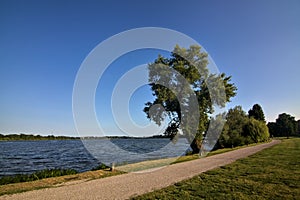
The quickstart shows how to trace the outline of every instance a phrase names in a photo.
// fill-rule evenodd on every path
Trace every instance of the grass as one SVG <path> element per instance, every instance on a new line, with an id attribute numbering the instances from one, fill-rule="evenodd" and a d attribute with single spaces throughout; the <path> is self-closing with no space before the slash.
<path id="1" fill-rule="evenodd" d="M 247 158 L 242 159 L 228 165 L 201 174 L 191 179 L 177 183 L 164 189 L 159 190 L 140 196 L 132 198 L 135 199 L 300 199 L 300 139 L 298 138 L 282 140 L 282 143 L 260 152 Z"/>
<path id="2" fill-rule="evenodd" d="M 47 178 L 63 176 L 67 175 L 71 175 L 79 173 L 76 170 L 72 169 L 64 169 L 56 168 L 54 169 L 47 169 L 35 172 L 36 173 L 28 174 L 19 174 L 12 176 L 5 176 L 0 178 L 0 185 L 4 185 L 14 183 L 28 182 L 32 181 L 39 180 Z M 90 170 L 92 171 L 103 170 L 107 170 L 110 168 L 103 163 L 94 168 Z"/>
<path id="3" fill-rule="evenodd" d="M 71 175 L 67 175 L 56 177 L 46 178 L 28 182 L 12 183 L 13 184 L 0 185 L 0 195 L 18 193 L 33 190 L 45 188 L 56 187 L 58 187 L 66 185 L 76 184 L 79 182 L 83 182 L 91 180 L 96 179 L 122 174 L 124 172 L 117 171 L 110 172 L 109 169 L 106 169 L 104 170 L 90 171 Z"/>
<path id="4" fill-rule="evenodd" d="M 219 154 L 224 153 L 235 150 L 251 146 L 253 146 L 264 143 L 266 142 L 262 142 L 260 143 L 255 143 L 247 145 L 239 146 L 232 148 L 226 148 L 218 149 L 210 152 L 205 156 L 211 156 Z M 193 155 L 188 155 L 179 157 L 178 159 L 171 163 L 172 164 L 181 163 L 179 162 L 184 162 L 197 159 L 199 158 L 199 154 L 191 154 Z"/>
<path id="5" fill-rule="evenodd" d="M 175 157 L 171 158 L 167 158 L 155 160 L 150 160 L 136 163 L 128 164 L 117 166 L 116 170 L 117 169 L 121 171 L 132 172 L 136 172 L 142 170 L 147 170 L 153 168 L 161 167 L 174 164 L 193 160 L 201 158 L 200 156 L 199 158 L 199 154 L 190 154 L 192 155 L 181 156 L 177 158 Z M 210 156 L 227 152 L 247 147 L 257 145 L 262 143 L 255 143 L 253 144 L 246 145 L 242 146 L 238 146 L 233 148 L 228 148 L 218 149 L 210 152 L 205 156 Z"/>
<path id="6" fill-rule="evenodd" d="M 0 185 L 10 184 L 13 183 L 26 182 L 38 180 L 46 178 L 62 176 L 67 175 L 75 174 L 79 173 L 75 170 L 71 169 L 44 169 L 46 170 L 39 171 L 32 174 L 20 174 L 13 176 L 7 176 L 0 178 Z"/>
<path id="7" fill-rule="evenodd" d="M 166 158 L 155 160 L 142 161 L 142 162 L 127 164 L 117 166 L 116 169 L 122 171 L 131 172 L 135 172 L 143 170 L 147 170 L 149 169 L 156 168 L 183 162 L 199 159 L 199 154 L 193 154 L 189 155 L 183 156 L 178 157 Z M 234 150 L 242 148 L 247 147 L 247 144 L 246 146 L 241 146 L 233 148 L 229 148 L 219 149 L 208 153 L 207 156 L 210 156 L 223 153 Z M 253 146 L 258 144 L 250 144 L 252 145 L 248 145 L 249 146 Z"/>

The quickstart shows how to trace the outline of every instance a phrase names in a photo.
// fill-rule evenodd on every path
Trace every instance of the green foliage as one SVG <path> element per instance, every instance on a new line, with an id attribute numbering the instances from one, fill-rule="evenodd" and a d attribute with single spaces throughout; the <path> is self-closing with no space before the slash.
<path id="1" fill-rule="evenodd" d="M 253 143 L 268 141 L 269 137 L 269 132 L 268 128 L 263 120 L 258 120 L 252 117 L 249 118 L 241 106 L 237 106 L 227 112 L 226 120 L 223 130 L 219 138 L 217 145 L 218 148 L 226 148 L 245 145 Z"/>
<path id="2" fill-rule="evenodd" d="M 249 119 L 245 112 L 243 110 L 241 106 L 236 106 L 228 111 L 226 118 L 226 122 L 223 129 L 218 141 L 218 147 L 222 148 L 226 148 L 244 145 L 248 142 L 244 141 L 247 139 L 242 135 L 244 126 L 246 125 Z"/>
<path id="3" fill-rule="evenodd" d="M 227 199 L 299 199 L 300 195 L 300 175 L 299 177 L 300 171 L 299 165 L 300 159 L 300 139 L 292 139 L 290 140 L 283 140 L 281 144 L 272 147 L 247 158 L 241 159 L 231 164 L 203 173 L 192 178 L 175 184 L 163 189 L 157 190 L 131 199 Z"/>
<path id="4" fill-rule="evenodd" d="M 38 180 L 46 178 L 55 177 L 66 175 L 77 174 L 77 171 L 73 169 L 44 169 L 46 170 L 39 171 L 32 174 L 20 174 L 13 176 L 5 176 L 0 178 L 0 185 L 2 185 L 14 183 L 25 182 Z"/>
<path id="5" fill-rule="evenodd" d="M 253 104 L 252 110 L 251 108 L 248 112 L 249 117 L 252 117 L 257 120 L 265 122 L 265 118 L 262 108 L 259 104 L 255 104 L 254 106 Z"/>
<path id="6" fill-rule="evenodd" d="M 262 121 L 257 120 L 251 117 L 245 125 L 243 129 L 243 135 L 247 138 L 247 142 L 250 143 L 256 142 L 255 143 L 267 141 L 269 138 L 270 137 L 267 125 Z"/>
<path id="7" fill-rule="evenodd" d="M 288 138 L 289 136 L 297 134 L 298 130 L 298 123 L 293 116 L 290 115 L 285 113 L 281 113 L 283 114 L 279 114 L 278 118 L 277 118 L 275 123 L 273 122 L 269 122 L 268 125 L 270 132 L 271 135 L 276 136 L 285 136 Z"/>
<path id="8" fill-rule="evenodd" d="M 226 102 L 230 101 L 230 98 L 236 95 L 236 88 L 234 84 L 230 83 L 231 77 L 224 74 L 218 75 L 210 74 L 207 67 L 208 63 L 208 56 L 206 52 L 201 51 L 201 46 L 191 45 L 189 49 L 181 48 L 177 44 L 172 53 L 170 58 L 165 58 L 160 56 L 152 63 L 148 65 L 149 73 L 149 82 L 155 98 L 153 102 L 146 102 L 144 111 L 149 119 L 160 125 L 166 118 L 169 118 L 169 124 L 165 132 L 165 134 L 174 139 L 180 129 L 191 144 L 194 153 L 197 153 L 201 147 L 202 139 L 202 133 L 207 130 L 209 122 L 209 114 L 213 113 L 213 105 L 225 106 Z M 198 108 L 189 108 L 194 97 L 190 94 L 191 90 L 195 94 Z M 192 130 L 193 124 L 198 125 L 197 130 Z M 171 88 L 176 88 L 176 92 L 172 91 Z M 161 107 L 157 106 L 153 109 L 158 103 Z M 199 120 L 197 113 L 199 110 Z M 209 88 L 214 91 L 209 91 Z"/>
<path id="9" fill-rule="evenodd" d="M 279 136 L 280 134 L 278 130 L 276 122 L 270 122 L 267 124 L 269 131 L 269 132 L 272 138 L 274 136 Z"/>

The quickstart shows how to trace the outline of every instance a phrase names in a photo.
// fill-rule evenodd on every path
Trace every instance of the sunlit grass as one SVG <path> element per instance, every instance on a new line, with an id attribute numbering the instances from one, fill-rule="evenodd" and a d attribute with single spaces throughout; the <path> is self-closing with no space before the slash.
<path id="1" fill-rule="evenodd" d="M 203 173 L 193 178 L 176 184 L 161 190 L 156 191 L 134 198 L 135 199 L 296 199 L 300 197 L 300 138 L 294 138 L 296 139 L 283 140 L 281 144 L 269 148 L 247 158 L 242 159 L 220 168 Z"/>
<path id="2" fill-rule="evenodd" d="M 0 195 L 8 194 L 12 194 L 22 192 L 39 189 L 44 188 L 55 187 L 72 184 L 75 184 L 79 182 L 83 182 L 91 180 L 96 179 L 122 174 L 123 172 L 118 171 L 114 171 L 112 172 L 108 170 L 110 169 L 108 169 L 104 170 L 90 171 L 76 174 L 60 176 L 58 177 L 46 178 L 38 180 L 26 182 L 15 183 L 3 185 L 0 185 Z"/>

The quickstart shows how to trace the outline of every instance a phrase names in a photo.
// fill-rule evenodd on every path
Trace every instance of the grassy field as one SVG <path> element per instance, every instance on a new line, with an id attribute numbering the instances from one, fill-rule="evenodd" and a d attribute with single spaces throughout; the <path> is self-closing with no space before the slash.
<path id="1" fill-rule="evenodd" d="M 281 144 L 272 147 L 247 158 L 239 160 L 229 165 L 210 171 L 201 174 L 191 179 L 173 185 L 161 190 L 155 191 L 132 199 L 300 199 L 300 138 L 296 138 L 294 139 L 282 140 Z"/>

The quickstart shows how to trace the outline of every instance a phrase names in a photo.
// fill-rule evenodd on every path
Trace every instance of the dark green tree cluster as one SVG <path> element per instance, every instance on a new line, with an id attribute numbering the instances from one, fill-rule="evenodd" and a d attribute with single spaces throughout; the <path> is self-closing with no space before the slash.
<path id="1" fill-rule="evenodd" d="M 223 130 L 219 138 L 216 148 L 234 147 L 254 143 L 266 141 L 268 140 L 270 135 L 265 120 L 264 114 L 262 109 L 260 105 L 256 104 L 249 110 L 248 115 L 243 110 L 241 106 L 237 106 L 229 110 L 226 116 L 226 122 L 224 126 Z"/>
<path id="2" fill-rule="evenodd" d="M 265 123 L 265 118 L 262 108 L 259 104 L 257 104 L 253 105 L 253 108 L 248 111 L 248 113 L 249 117 L 253 117 L 255 119 L 260 121 L 264 121 Z"/>
<path id="3" fill-rule="evenodd" d="M 299 122 L 300 120 L 296 121 L 294 117 L 288 114 L 284 113 L 280 114 L 279 113 L 278 119 L 277 117 L 276 122 L 269 122 L 268 125 L 269 130 L 271 135 L 273 136 L 280 137 L 285 137 L 289 138 L 289 136 L 295 135 L 299 134 Z"/>
<path id="4" fill-rule="evenodd" d="M 152 63 L 148 65 L 149 73 L 149 82 L 155 98 L 153 102 L 146 102 L 144 111 L 149 119 L 160 125 L 166 118 L 170 119 L 165 134 L 172 138 L 177 137 L 180 130 L 189 141 L 194 154 L 198 153 L 202 145 L 203 133 L 208 129 L 209 121 L 209 115 L 213 113 L 213 105 L 224 107 L 227 102 L 236 95 L 237 88 L 231 81 L 231 77 L 224 74 L 218 75 L 209 73 L 208 64 L 208 54 L 202 51 L 200 46 L 194 45 L 188 49 L 182 48 L 177 45 L 171 54 L 170 59 L 160 56 Z M 193 108 L 190 107 L 195 99 L 197 107 Z M 193 124 L 196 124 L 196 130 L 192 130 Z M 195 94 L 195 98 L 191 95 L 191 91 Z M 156 106 L 158 104 L 161 106 Z"/>
<path id="5" fill-rule="evenodd" d="M 300 120 L 298 120 L 297 122 L 298 126 L 297 124 L 298 128 L 298 133 L 300 136 Z"/>
<path id="6" fill-rule="evenodd" d="M 25 134 L 21 133 L 23 134 L 10 134 L 6 135 L 0 134 L 0 140 L 33 140 L 59 140 L 76 139 L 80 139 L 79 137 L 75 137 L 61 136 L 56 136 L 52 135 L 44 136 L 39 135 Z"/>

